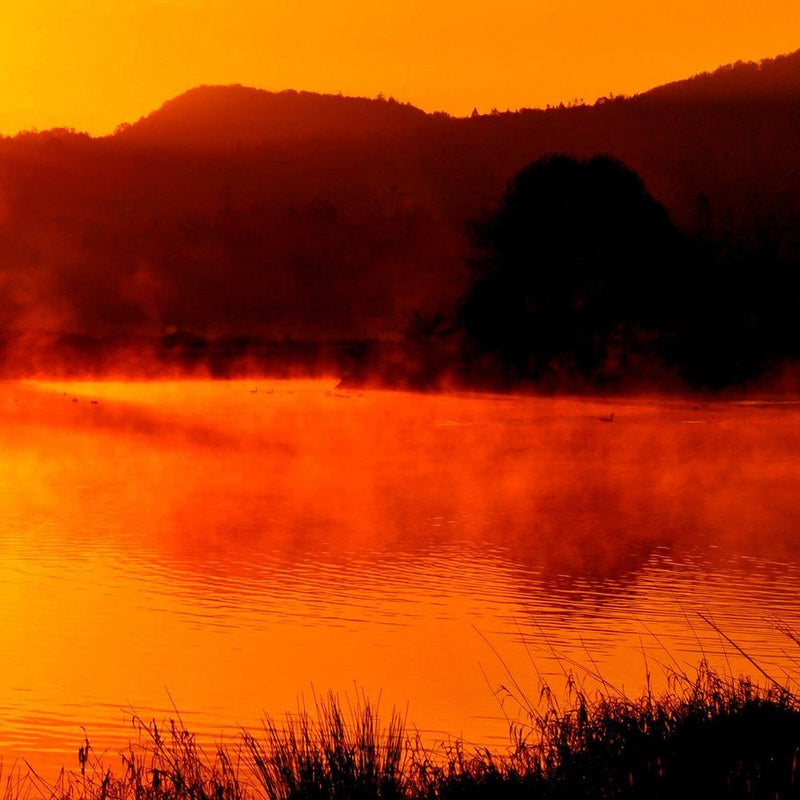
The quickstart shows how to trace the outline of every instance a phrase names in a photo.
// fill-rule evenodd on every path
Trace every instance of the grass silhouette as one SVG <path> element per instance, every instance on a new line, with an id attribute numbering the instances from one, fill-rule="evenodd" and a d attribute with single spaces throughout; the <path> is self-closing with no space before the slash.
<path id="1" fill-rule="evenodd" d="M 103 757 L 97 759 L 87 738 L 79 751 L 79 770 L 63 770 L 54 785 L 44 782 L 31 767 L 25 775 L 15 770 L 6 779 L 4 800 L 387 800 L 481 800 L 485 798 L 756 798 L 800 798 L 800 698 L 790 685 L 722 674 L 703 660 L 694 671 L 672 671 L 666 691 L 656 695 L 649 688 L 633 700 L 609 687 L 591 696 L 574 680 L 568 680 L 567 703 L 559 703 L 545 686 L 537 703 L 524 698 L 529 718 L 513 729 L 509 747 L 501 752 L 468 747 L 462 740 L 430 748 L 394 709 L 383 722 L 376 706 L 363 696 L 342 700 L 334 693 L 316 699 L 313 707 L 279 722 L 268 718 L 258 733 L 244 732 L 233 742 L 207 753 L 179 719 L 163 726 L 137 719 L 138 741 L 121 754 L 120 768 L 108 768 Z"/>

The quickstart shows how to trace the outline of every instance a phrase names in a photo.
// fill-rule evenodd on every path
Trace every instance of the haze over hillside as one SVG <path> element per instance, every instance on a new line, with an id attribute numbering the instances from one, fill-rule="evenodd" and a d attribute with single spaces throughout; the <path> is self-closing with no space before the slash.
<path id="1" fill-rule="evenodd" d="M 608 153 L 633 168 L 682 229 L 719 241 L 754 242 L 767 231 L 782 253 L 795 258 L 800 251 L 800 52 L 757 64 L 739 64 L 626 99 L 607 99 L 592 105 L 453 118 L 394 102 L 293 92 L 271 93 L 239 86 L 194 88 L 111 137 L 95 139 L 61 130 L 0 139 L 0 329 L 97 336 L 161 336 L 178 331 L 205 336 L 249 336 L 327 341 L 401 338 L 413 312 L 430 313 L 453 304 L 469 285 L 467 223 L 497 204 L 510 177 L 527 163 L 553 151 L 583 157 Z"/>

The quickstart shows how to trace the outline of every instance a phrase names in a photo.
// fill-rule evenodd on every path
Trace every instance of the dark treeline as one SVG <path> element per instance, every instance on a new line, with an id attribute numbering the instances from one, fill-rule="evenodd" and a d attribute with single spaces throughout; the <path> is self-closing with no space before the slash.
<path id="1" fill-rule="evenodd" d="M 766 238 L 736 245 L 712 240 L 705 231 L 692 236 L 677 230 L 664 207 L 651 198 L 639 176 L 616 160 L 601 155 L 585 161 L 555 155 L 532 163 L 513 178 L 498 210 L 473 225 L 475 281 L 458 306 L 452 331 L 459 336 L 460 367 L 474 383 L 488 376 L 495 385 L 622 386 L 673 376 L 684 383 L 705 388 L 719 388 L 756 379 L 800 358 L 800 257 L 780 255 L 773 232 L 763 231 Z"/>
<path id="2" fill-rule="evenodd" d="M 342 345 L 371 355 L 342 369 L 355 380 L 373 375 L 376 352 L 386 357 L 381 379 L 429 386 L 445 374 L 475 381 L 491 352 L 509 363 L 497 371 L 508 382 L 519 376 L 541 380 L 547 371 L 541 353 L 523 368 L 520 354 L 495 349 L 475 327 L 479 315 L 471 288 L 476 280 L 486 287 L 488 241 L 477 240 L 475 220 L 497 218 L 509 179 L 552 152 L 584 160 L 603 153 L 639 177 L 653 203 L 640 207 L 654 239 L 630 246 L 652 261 L 661 298 L 675 297 L 684 318 L 659 329 L 658 310 L 641 308 L 644 320 L 623 319 L 626 332 L 603 333 L 629 339 L 628 373 L 649 360 L 644 331 L 660 330 L 659 354 L 691 382 L 716 385 L 745 380 L 795 353 L 787 320 L 794 313 L 792 266 L 800 253 L 800 52 L 759 64 L 738 64 L 632 98 L 606 98 L 592 105 L 457 118 L 427 113 L 391 100 L 356 99 L 287 92 L 277 95 L 241 87 L 199 87 L 113 136 L 95 140 L 69 131 L 24 134 L 0 140 L 0 340 L 7 374 L 62 358 L 49 345 L 64 338 L 205 341 L 207 351 L 224 351 L 225 343 L 251 341 L 255 358 L 271 342 L 315 342 L 320 347 Z M 564 340 L 553 343 L 558 357 L 547 362 L 592 381 L 613 382 L 609 352 L 585 347 L 570 365 Z M 31 342 L 49 343 L 31 360 Z M 279 357 L 289 363 L 295 356 L 290 347 Z M 464 302 L 474 307 L 478 316 L 464 315 Z M 633 292 L 631 265 L 624 283 Z"/>

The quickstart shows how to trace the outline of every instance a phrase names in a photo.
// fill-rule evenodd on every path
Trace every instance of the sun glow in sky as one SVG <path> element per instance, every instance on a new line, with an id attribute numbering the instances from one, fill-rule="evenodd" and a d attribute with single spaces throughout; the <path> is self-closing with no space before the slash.
<path id="1" fill-rule="evenodd" d="M 380 92 L 426 109 L 465 115 L 471 111 L 541 106 L 582 97 L 589 101 L 610 92 L 629 94 L 738 60 L 755 60 L 793 51 L 800 45 L 800 4 L 795 0 L 673 0 L 665 4 L 636 0 L 497 0 L 491 3 L 457 0 L 338 0 L 112 0 L 5 0 L 0 6 L 0 133 L 65 126 L 101 135 L 122 122 L 132 122 L 181 92 L 200 84 L 240 83 L 270 90 L 290 88 L 371 97 Z"/>

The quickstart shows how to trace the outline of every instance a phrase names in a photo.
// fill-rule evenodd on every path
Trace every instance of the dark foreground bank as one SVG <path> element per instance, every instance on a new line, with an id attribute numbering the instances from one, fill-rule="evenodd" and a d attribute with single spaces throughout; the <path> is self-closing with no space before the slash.
<path id="1" fill-rule="evenodd" d="M 88 740 L 78 753 L 79 768 L 64 772 L 55 785 L 46 784 L 34 774 L 6 773 L 6 800 L 42 797 L 75 800 L 261 800 L 267 798 L 334 798 L 338 800 L 441 798 L 787 798 L 800 796 L 800 697 L 787 685 L 781 685 L 765 675 L 762 682 L 724 676 L 701 664 L 694 675 L 673 674 L 668 692 L 656 697 L 649 692 L 634 701 L 610 688 L 591 698 L 570 681 L 571 706 L 563 708 L 544 690 L 540 704 L 530 708 L 529 724 L 512 729 L 512 744 L 505 752 L 476 751 L 459 742 L 434 749 L 426 748 L 395 711 L 382 722 L 374 706 L 363 699 L 343 702 L 331 695 L 318 702 L 313 713 L 300 713 L 281 724 L 268 719 L 259 733 L 243 733 L 236 742 L 212 752 L 204 751 L 194 736 L 175 721 L 165 727 L 141 723 L 139 742 L 120 757 L 97 759 Z"/>

